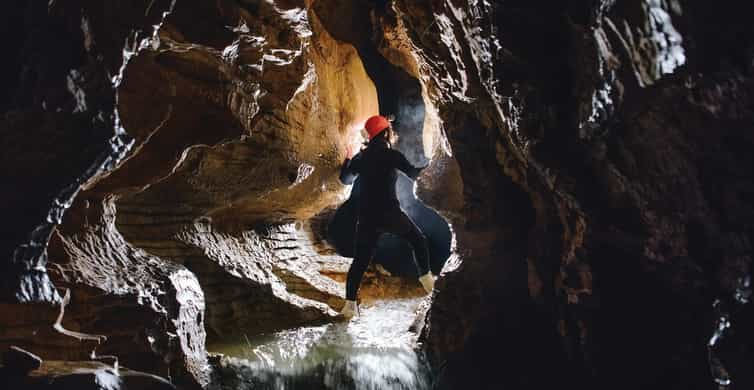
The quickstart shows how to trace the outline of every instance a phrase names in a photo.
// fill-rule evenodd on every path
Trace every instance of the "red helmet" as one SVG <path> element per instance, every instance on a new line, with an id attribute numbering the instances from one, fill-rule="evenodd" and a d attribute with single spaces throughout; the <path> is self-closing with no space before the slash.
<path id="1" fill-rule="evenodd" d="M 365 124 L 365 128 L 369 136 L 370 140 L 379 134 L 391 125 L 387 118 L 379 115 L 370 117 Z"/>

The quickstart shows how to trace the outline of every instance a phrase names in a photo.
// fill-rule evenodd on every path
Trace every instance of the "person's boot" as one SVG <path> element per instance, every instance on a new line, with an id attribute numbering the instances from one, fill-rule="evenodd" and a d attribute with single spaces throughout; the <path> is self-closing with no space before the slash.
<path id="1" fill-rule="evenodd" d="M 429 272 L 428 273 L 419 277 L 419 280 L 427 293 L 431 293 L 434 287 L 435 279 L 433 275 Z"/>
<path id="2" fill-rule="evenodd" d="M 356 315 L 358 312 L 358 306 L 356 301 L 349 300 L 345 300 L 345 304 L 341 310 L 340 314 L 349 319 Z"/>

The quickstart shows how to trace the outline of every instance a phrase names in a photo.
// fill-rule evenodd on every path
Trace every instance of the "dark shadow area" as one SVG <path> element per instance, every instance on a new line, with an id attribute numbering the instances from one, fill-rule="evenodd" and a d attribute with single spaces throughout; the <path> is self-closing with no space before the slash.
<path id="1" fill-rule="evenodd" d="M 458 248 L 479 248 L 473 261 L 464 262 L 462 269 L 447 278 L 445 289 L 453 292 L 436 295 L 429 317 L 428 331 L 437 333 L 430 337 L 428 348 L 444 348 L 447 354 L 432 362 L 435 373 L 435 389 L 449 390 L 454 389 L 577 389 L 574 367 L 568 363 L 550 307 L 536 303 L 530 298 L 527 261 L 535 234 L 536 212 L 528 193 L 498 168 L 493 145 L 497 130 L 486 127 L 469 113 L 446 126 L 463 126 L 463 131 L 448 132 L 455 156 L 463 173 L 465 189 L 471 195 L 466 199 L 475 206 L 467 211 L 468 223 L 459 230 Z M 478 304 L 485 308 L 468 328 L 468 333 L 461 348 L 455 349 L 437 345 L 460 328 L 443 329 L 458 313 L 457 300 L 461 300 L 466 306 Z M 477 233 L 494 230 L 493 239 Z M 448 315 L 443 310 L 453 311 Z"/>

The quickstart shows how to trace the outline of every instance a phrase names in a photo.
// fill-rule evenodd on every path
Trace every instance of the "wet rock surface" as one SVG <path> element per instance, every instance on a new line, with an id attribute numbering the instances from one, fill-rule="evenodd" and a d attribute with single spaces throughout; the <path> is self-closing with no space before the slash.
<path id="1" fill-rule="evenodd" d="M 70 301 L 66 306 L 60 325 L 71 331 L 104 336 L 101 344 L 95 348 L 98 355 L 117 355 L 123 364 L 137 369 L 156 372 L 173 378 L 176 382 L 207 384 L 209 375 L 204 347 L 205 338 L 204 319 L 205 297 L 195 275 L 179 264 L 163 260 L 127 243 L 114 225 L 117 210 L 112 199 L 103 203 L 100 209 L 88 210 L 86 224 L 76 227 L 79 231 L 71 231 L 64 225 L 54 234 L 50 247 L 51 253 L 56 253 L 50 272 L 57 286 L 69 289 Z M 83 343 L 78 351 L 72 349 L 61 351 L 64 355 L 57 355 L 52 351 L 46 352 L 50 358 L 65 359 L 77 352 L 81 360 L 94 352 Z"/>
<path id="2" fill-rule="evenodd" d="M 88 361 L 45 361 L 43 365 L 30 372 L 28 376 L 6 378 L 0 371 L 0 379 L 6 380 L 5 384 L 11 388 L 20 388 L 34 390 L 71 390 L 75 389 L 88 390 L 173 390 L 177 388 L 166 380 L 157 376 L 125 368 L 115 368 L 104 363 Z"/>
<path id="3" fill-rule="evenodd" d="M 432 162 L 417 183 L 416 195 L 450 222 L 455 242 L 425 317 L 416 322 L 439 388 L 502 388 L 754 389 L 751 284 L 753 221 L 754 32 L 740 3 L 685 0 L 548 1 L 166 1 L 95 2 L 87 1 L 12 3 L 2 13 L 7 70 L 0 75 L 0 165 L 2 221 L 0 225 L 0 346 L 18 345 L 44 359 L 84 360 L 91 355 L 116 355 L 125 366 L 165 377 L 186 388 L 211 384 L 205 342 L 244 329 L 256 333 L 330 319 L 342 302 L 342 271 L 347 263 L 322 241 L 321 228 L 348 193 L 336 178 L 347 147 L 359 144 L 355 131 L 370 113 L 393 113 L 412 163 Z M 412 287 L 376 275 L 373 295 L 409 294 Z"/>
<path id="4" fill-rule="evenodd" d="M 751 258 L 749 212 L 752 203 L 742 200 L 752 179 L 749 156 L 724 147 L 732 142 L 747 150 L 751 147 L 751 40 L 734 43 L 731 36 L 748 30 L 732 9 L 693 2 L 587 2 L 556 5 L 542 2 L 396 2 L 389 4 L 381 17 L 383 54 L 423 81 L 423 87 L 437 108 L 459 169 L 460 205 L 434 197 L 433 204 L 445 204 L 454 229 L 462 265 L 438 282 L 438 291 L 428 315 L 424 336 L 445 388 L 480 387 L 545 388 L 557 385 L 632 388 L 712 388 L 720 384 L 746 389 L 753 377 L 744 369 L 721 380 L 717 364 L 708 356 L 707 341 L 721 321 L 714 319 L 713 300 L 727 300 L 741 325 L 749 323 L 751 308 L 734 297 L 748 294 Z M 738 347 L 716 348 L 722 365 L 752 364 L 751 334 L 739 326 Z M 722 35 L 708 34 L 707 24 L 726 26 Z"/>
<path id="5" fill-rule="evenodd" d="M 256 233 L 306 219 L 342 199 L 344 189 L 337 181 L 337 171 L 349 139 L 342 137 L 377 109 L 374 88 L 353 48 L 333 40 L 303 3 L 170 2 L 148 1 L 105 5 L 83 2 L 21 6 L 11 11 L 16 62 L 7 81 L 14 95 L 3 97 L 3 149 L 32 150 L 21 154 L 3 153 L 3 180 L 14 184 L 14 192 L 3 191 L 3 203 L 16 225 L 5 228 L 3 282 L 4 320 L 15 331 L 3 333 L 3 344 L 20 339 L 47 357 L 81 360 L 93 353 L 118 355 L 124 364 L 169 377 L 182 387 L 208 384 L 205 343 L 205 305 L 212 336 L 242 324 L 258 326 L 256 331 L 331 317 L 341 301 L 339 285 L 315 272 L 307 271 L 306 250 L 289 243 L 298 239 Z M 62 338 L 54 342 L 31 338 L 31 333 L 4 314 L 29 312 L 30 308 L 19 301 L 44 301 L 51 309 L 30 325 Z M 57 320 L 63 287 L 70 293 L 61 322 Z M 73 341 L 70 350 L 58 347 L 80 336 L 95 343 Z M 50 236 L 49 256 L 54 288 L 45 270 Z M 65 47 L 73 50 L 58 56 Z M 23 138 L 23 130 L 34 134 Z"/>
<path id="6" fill-rule="evenodd" d="M 45 248 L 53 229 L 82 187 L 93 182 L 114 167 L 128 153 L 133 141 L 119 123 L 115 106 L 115 97 L 124 50 L 151 32 L 168 6 L 167 2 L 159 2 L 148 10 L 145 2 L 116 2 L 106 11 L 101 5 L 76 3 L 58 4 L 36 4 L 12 3 L 3 17 L 7 31 L 4 40 L 10 41 L 7 66 L 3 74 L 2 118 L 0 122 L 1 145 L 4 150 L 24 150 L 24 153 L 2 153 L 2 180 L 12 186 L 2 192 L 2 212 L 7 218 L 2 227 L 3 242 L 1 250 L 3 272 L 1 288 L 4 301 L 56 302 L 60 298 L 44 271 L 46 260 Z"/>
<path id="7" fill-rule="evenodd" d="M 424 301 L 420 298 L 400 298 L 402 299 L 377 300 L 361 305 L 358 316 L 349 321 L 312 326 L 305 326 L 233 341 L 229 339 L 222 343 L 210 345 L 210 349 L 224 354 L 218 365 L 218 380 L 215 384 L 221 389 L 391 389 L 430 389 L 432 383 L 430 370 L 422 353 L 415 344 L 417 331 L 408 332 L 417 307 Z"/>

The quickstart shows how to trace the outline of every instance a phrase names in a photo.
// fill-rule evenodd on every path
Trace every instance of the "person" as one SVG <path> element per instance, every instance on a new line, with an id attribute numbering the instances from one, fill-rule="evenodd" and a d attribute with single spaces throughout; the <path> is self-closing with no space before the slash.
<path id="1" fill-rule="evenodd" d="M 373 257 L 379 237 L 384 233 L 392 233 L 408 241 L 413 250 L 415 264 L 419 272 L 421 284 L 428 293 L 432 291 L 435 279 L 429 270 L 429 248 L 425 235 L 401 208 L 396 195 L 397 171 L 401 171 L 410 178 L 415 180 L 424 167 L 418 168 L 413 166 L 402 153 L 392 148 L 392 143 L 395 135 L 389 120 L 382 116 L 377 115 L 369 118 L 364 125 L 370 139 L 367 146 L 355 156 L 346 159 L 341 169 L 340 180 L 345 184 L 352 184 L 356 178 L 360 179 L 355 240 L 355 254 L 346 278 L 346 302 L 341 312 L 344 317 L 349 318 L 354 316 L 358 310 L 356 299 L 362 277 Z"/>

